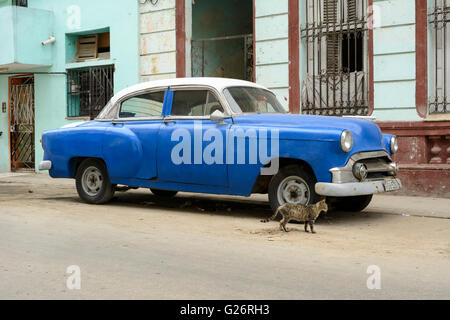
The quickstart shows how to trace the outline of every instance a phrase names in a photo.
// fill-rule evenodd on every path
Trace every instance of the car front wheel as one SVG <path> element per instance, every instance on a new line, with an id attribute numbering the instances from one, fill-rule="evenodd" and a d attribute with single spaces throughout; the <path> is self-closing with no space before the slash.
<path id="1" fill-rule="evenodd" d="M 105 164 L 101 161 L 96 159 L 87 159 L 82 162 L 79 167 L 76 174 L 76 185 L 77 191 L 81 199 L 87 203 L 92 204 L 103 204 L 108 202 L 114 197 L 115 187 L 111 184 Z"/>
<path id="2" fill-rule="evenodd" d="M 315 192 L 316 179 L 309 171 L 297 165 L 283 167 L 272 179 L 269 185 L 269 200 L 271 208 L 275 211 L 282 205 L 288 203 L 299 205 L 309 205 L 317 202 L 319 197 Z"/>
<path id="3" fill-rule="evenodd" d="M 338 211 L 342 211 L 357 212 L 363 211 L 370 203 L 373 197 L 373 195 L 368 195 L 364 196 L 347 197 L 341 198 L 336 198 L 335 202 L 333 205 L 334 209 Z"/>

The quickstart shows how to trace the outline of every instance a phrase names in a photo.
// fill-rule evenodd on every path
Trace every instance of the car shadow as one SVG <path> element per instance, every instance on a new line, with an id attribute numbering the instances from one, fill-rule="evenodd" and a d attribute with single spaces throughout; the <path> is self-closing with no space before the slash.
<path id="1" fill-rule="evenodd" d="M 133 208 L 141 208 L 158 209 L 174 211 L 182 211 L 197 214 L 210 214 L 237 217 L 253 218 L 258 220 L 270 218 L 273 213 L 268 202 L 256 200 L 249 198 L 225 199 L 216 196 L 210 197 L 200 194 L 199 195 L 182 193 L 172 198 L 165 198 L 153 195 L 150 191 L 130 191 L 128 192 L 117 192 L 115 196 L 111 202 L 106 205 L 111 206 Z M 371 222 L 375 220 L 383 219 L 384 214 L 367 209 L 361 212 L 331 211 L 320 215 L 316 222 L 318 224 L 339 224 L 362 223 Z M 71 202 L 81 204 L 85 204 L 82 200 L 76 197 L 64 197 L 42 198 L 42 200 Z M 279 221 L 281 217 L 279 215 L 276 220 Z M 299 224 L 294 221 L 293 224 Z"/>
<path id="2" fill-rule="evenodd" d="M 141 208 L 150 207 L 148 208 L 167 209 L 177 211 L 181 210 L 186 212 L 202 214 L 214 214 L 241 217 L 246 217 L 258 219 L 264 219 L 271 216 L 272 212 L 268 203 L 244 199 L 233 200 L 225 199 L 221 199 L 216 197 L 210 198 L 204 196 L 186 195 L 178 195 L 172 198 L 157 197 L 149 192 L 127 192 L 125 193 L 117 193 L 109 205 Z"/>

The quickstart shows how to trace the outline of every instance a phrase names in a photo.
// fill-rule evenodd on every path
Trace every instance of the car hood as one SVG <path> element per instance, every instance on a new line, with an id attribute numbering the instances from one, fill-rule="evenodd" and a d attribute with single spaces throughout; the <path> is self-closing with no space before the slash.
<path id="1" fill-rule="evenodd" d="M 280 130 L 280 139 L 335 141 L 339 141 L 341 135 L 344 130 L 348 130 L 353 134 L 355 146 L 354 150 L 359 152 L 363 151 L 386 150 L 383 140 L 383 136 L 379 127 L 371 121 L 362 119 L 320 116 L 299 115 L 285 114 L 251 114 L 246 115 L 240 115 L 233 118 L 234 125 L 263 127 L 276 129 Z"/>

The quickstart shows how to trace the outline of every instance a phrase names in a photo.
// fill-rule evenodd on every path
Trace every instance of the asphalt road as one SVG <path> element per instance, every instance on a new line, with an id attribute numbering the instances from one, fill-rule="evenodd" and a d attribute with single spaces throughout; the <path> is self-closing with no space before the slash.
<path id="1" fill-rule="evenodd" d="M 364 213 L 352 214 L 343 212 L 328 214 L 316 222 L 317 235 L 303 233 L 301 225 L 289 225 L 291 232 L 286 234 L 279 231 L 277 222 L 263 224 L 258 221 L 271 213 L 264 197 L 245 198 L 182 194 L 173 200 L 163 201 L 155 197 L 147 190 L 119 193 L 111 204 L 100 206 L 85 205 L 78 198 L 72 180 L 52 180 L 42 174 L 10 177 L 0 175 L 0 299 L 304 299 L 450 299 L 450 200 L 385 196 L 378 197 Z M 81 290 L 69 290 L 66 283 L 71 274 L 66 273 L 68 266 L 79 266 L 81 273 Z M 381 289 L 368 290 L 367 283 L 369 266 L 377 266 L 380 271 Z"/>

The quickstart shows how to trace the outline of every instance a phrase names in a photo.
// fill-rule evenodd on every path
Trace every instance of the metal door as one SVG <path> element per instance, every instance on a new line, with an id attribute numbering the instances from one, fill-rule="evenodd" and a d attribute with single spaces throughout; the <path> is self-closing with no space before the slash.
<path id="1" fill-rule="evenodd" d="M 21 76 L 10 79 L 10 142 L 11 170 L 16 171 L 19 169 L 35 169 L 35 115 L 34 92 L 34 80 L 33 76 Z"/>

